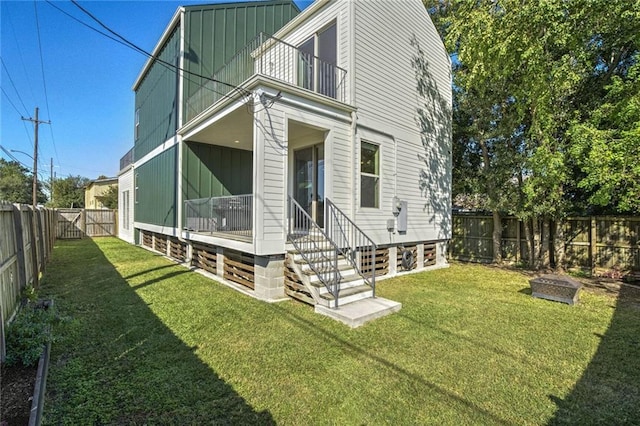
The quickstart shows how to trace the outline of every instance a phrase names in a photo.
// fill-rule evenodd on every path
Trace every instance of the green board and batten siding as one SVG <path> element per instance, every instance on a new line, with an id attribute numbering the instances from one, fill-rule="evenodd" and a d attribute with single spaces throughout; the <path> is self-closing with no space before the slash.
<path id="1" fill-rule="evenodd" d="M 252 190 L 252 172 L 253 152 L 212 145 L 191 142 L 185 144 L 183 152 L 184 175 L 183 188 L 183 199 L 187 200 L 217 196 L 251 194 Z"/>
<path id="2" fill-rule="evenodd" d="M 138 188 L 136 192 L 136 202 L 134 210 L 135 221 L 160 226 L 175 227 L 177 212 L 176 186 L 178 159 L 178 147 L 174 146 L 135 169 L 135 184 Z"/>
<path id="3" fill-rule="evenodd" d="M 162 64 L 154 63 L 151 67 L 138 87 L 135 96 L 135 108 L 140 111 L 138 136 L 135 142 L 134 157 L 137 161 L 175 135 L 177 128 L 178 81 L 175 70 Z M 162 61 L 178 66 L 178 61 L 180 49 L 180 31 L 178 26 L 161 51 L 159 56 Z"/>
<path id="4" fill-rule="evenodd" d="M 209 76 L 231 59 L 240 49 L 261 32 L 273 34 L 298 14 L 299 10 L 291 0 L 272 1 L 190 6 L 185 7 L 184 28 L 184 68 L 188 71 L 184 78 L 184 103 L 203 83 L 202 79 L 190 73 Z M 189 148 L 185 143 L 184 169 L 185 199 L 251 192 L 252 166 L 251 152 L 238 153 L 231 149 L 211 148 Z M 177 118 L 178 81 L 175 72 L 156 62 L 149 70 L 136 90 L 136 108 L 140 110 L 139 136 L 135 142 L 134 159 L 138 160 L 174 136 L 179 124 Z M 172 227 L 176 226 L 177 207 L 178 149 L 173 147 L 138 167 L 136 171 L 137 195 L 135 209 L 135 222 Z M 180 47 L 180 25 L 177 25 L 163 47 L 159 57 L 164 61 L 178 65 Z M 237 182 L 230 177 L 230 172 L 239 177 Z"/>
<path id="5" fill-rule="evenodd" d="M 261 32 L 273 34 L 298 14 L 299 10 L 292 1 L 249 2 L 200 6 L 186 6 L 185 11 L 185 69 L 195 74 L 205 76 L 211 76 L 232 59 L 235 54 L 245 46 Z M 184 80 L 184 88 L 185 100 L 195 93 L 201 85 L 205 83 L 203 79 L 193 76 Z"/>

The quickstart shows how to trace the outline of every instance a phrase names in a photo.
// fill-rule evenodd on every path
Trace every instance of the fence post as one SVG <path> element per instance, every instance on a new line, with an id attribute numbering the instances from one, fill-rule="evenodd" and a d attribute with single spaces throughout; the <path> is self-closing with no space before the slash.
<path id="1" fill-rule="evenodd" d="M 516 246 L 516 263 L 520 261 L 521 261 L 522 257 L 521 250 L 521 222 L 519 218 L 516 218 L 516 241 L 517 239 Z"/>
<path id="2" fill-rule="evenodd" d="M 596 217 L 591 216 L 590 221 L 590 245 L 589 254 L 590 258 L 589 259 L 591 267 L 591 274 L 594 275 L 595 273 L 596 265 L 597 243 Z"/>
<path id="3" fill-rule="evenodd" d="M 24 248 L 25 247 L 23 237 L 23 227 L 21 211 L 21 206 L 18 204 L 13 204 L 14 225 L 16 234 L 17 253 L 18 271 L 18 278 L 21 288 L 24 288 L 26 285 L 26 268 Z"/>

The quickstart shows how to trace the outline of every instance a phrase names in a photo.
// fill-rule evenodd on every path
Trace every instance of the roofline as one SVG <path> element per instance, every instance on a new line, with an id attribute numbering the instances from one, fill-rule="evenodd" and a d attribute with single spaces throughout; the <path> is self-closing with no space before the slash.
<path id="1" fill-rule="evenodd" d="M 301 24 L 305 21 L 311 16 L 331 1 L 332 0 L 315 0 L 315 1 L 276 32 L 273 37 L 283 39 L 287 35 L 293 31 Z"/>
<path id="2" fill-rule="evenodd" d="M 227 6 L 231 4 L 236 5 L 245 5 L 255 3 L 259 4 L 260 0 L 250 0 L 245 2 L 231 3 L 227 2 L 223 3 L 218 3 L 198 5 L 184 6 L 178 7 L 172 18 L 152 52 L 152 57 L 148 58 L 133 85 L 131 90 L 136 91 L 165 44 L 173 32 L 180 22 L 182 13 L 189 9 L 196 9 L 205 6 L 212 6 L 216 7 Z M 282 3 L 289 3 L 300 13 L 292 19 L 294 20 L 309 9 L 317 9 L 315 1 L 301 13 L 299 8 L 293 0 L 281 0 Z M 324 3 L 329 0 L 322 0 L 318 3 Z"/>
<path id="3" fill-rule="evenodd" d="M 136 91 L 139 86 L 158 56 L 171 35 L 180 22 L 181 16 L 185 9 L 184 5 L 177 8 L 177 9 L 172 18 L 152 52 L 152 57 L 148 58 L 133 85 L 131 90 Z"/>
<path id="4" fill-rule="evenodd" d="M 109 182 L 113 183 L 117 183 L 118 181 L 118 177 L 114 177 L 112 178 L 100 179 L 92 180 L 84 187 L 87 188 L 95 184 L 105 183 Z"/>

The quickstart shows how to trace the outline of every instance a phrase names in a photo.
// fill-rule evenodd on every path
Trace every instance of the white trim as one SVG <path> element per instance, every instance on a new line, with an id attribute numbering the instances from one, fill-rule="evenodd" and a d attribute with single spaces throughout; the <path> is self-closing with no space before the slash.
<path id="1" fill-rule="evenodd" d="M 138 168 L 147 162 L 171 148 L 180 143 L 182 139 L 180 135 L 177 134 L 174 136 L 155 148 L 140 159 L 134 163 L 134 168 Z"/>
<path id="2" fill-rule="evenodd" d="M 252 184 L 253 206 L 253 246 L 257 249 L 258 245 L 264 238 L 264 203 L 262 195 L 262 186 L 264 170 L 264 152 L 265 138 L 263 132 L 258 128 L 258 123 L 264 123 L 264 117 L 265 111 L 262 109 L 254 113 L 253 126 L 253 180 Z"/>
<path id="3" fill-rule="evenodd" d="M 134 228 L 137 228 L 141 230 L 149 231 L 163 234 L 165 235 L 174 236 L 174 237 L 178 236 L 178 232 L 177 228 L 172 227 L 155 225 L 134 221 L 133 224 Z"/>
<path id="4" fill-rule="evenodd" d="M 155 60 L 173 32 L 176 26 L 181 23 L 182 12 L 186 11 L 184 7 L 179 7 L 174 14 L 172 18 L 152 52 L 152 57 L 148 58 L 133 85 L 131 90 L 136 91 L 144 78 L 145 78 L 148 71 L 155 61 Z"/>
<path id="5" fill-rule="evenodd" d="M 356 50 L 355 46 L 356 32 L 356 20 L 355 1 L 349 1 L 349 15 L 350 19 L 349 36 L 348 44 L 349 42 L 348 68 L 347 70 L 349 86 L 349 100 L 350 104 L 355 105 L 356 103 L 355 99 L 356 87 L 355 71 L 356 67 Z"/>
<path id="6" fill-rule="evenodd" d="M 183 159 L 184 143 L 180 142 L 178 145 L 178 159 L 176 191 L 177 191 L 176 198 L 176 218 L 178 227 L 182 229 L 183 219 L 183 172 L 182 174 L 183 166 Z"/>
<path id="7" fill-rule="evenodd" d="M 179 50 L 180 54 L 178 75 L 179 79 L 178 84 L 178 100 L 177 104 L 178 110 L 178 119 L 177 128 L 181 127 L 183 123 L 184 97 L 184 79 L 185 45 L 185 25 L 180 25 L 180 38 L 179 42 L 180 46 Z M 180 19 L 183 24 L 185 21 L 185 9 L 182 7 L 180 11 Z"/>
<path id="8" fill-rule="evenodd" d="M 299 26 L 305 23 L 312 15 L 318 11 L 323 7 L 331 1 L 329 0 L 316 0 L 299 14 L 296 16 L 284 26 L 274 34 L 274 38 L 282 39 L 295 30 Z"/>
<path id="9" fill-rule="evenodd" d="M 285 102 L 322 115 L 347 122 L 351 121 L 349 113 L 356 110 L 353 106 L 298 87 L 263 75 L 256 74 L 238 86 L 246 91 L 263 90 L 267 96 L 275 97 L 279 91 L 283 95 L 278 102 Z M 239 98 L 239 91 L 236 90 L 232 104 L 228 97 L 223 98 L 190 120 L 176 131 L 187 139 L 205 127 L 223 117 L 217 111 L 225 111 L 228 107 L 233 109 L 224 115 L 234 111 L 238 106 L 242 106 L 247 102 Z M 301 101 L 308 100 L 317 106 Z"/>
<path id="10" fill-rule="evenodd" d="M 360 137 L 358 147 L 359 159 L 357 171 L 358 175 L 358 184 L 356 192 L 358 200 L 357 207 L 357 211 L 381 211 L 383 203 L 382 196 L 383 192 L 382 160 L 383 156 L 382 149 L 382 142 Z M 378 179 L 379 186 L 377 191 L 378 193 L 378 205 L 373 207 L 367 206 L 362 206 L 362 176 L 376 178 Z M 368 173 L 362 172 L 362 152 L 364 144 L 377 147 L 377 154 L 378 158 L 377 165 L 378 167 L 377 174 Z"/>
<path id="11" fill-rule="evenodd" d="M 119 171 L 117 176 L 118 178 L 123 175 L 125 174 L 134 168 L 134 167 L 133 163 L 128 165 L 127 166 Z"/>
<path id="12" fill-rule="evenodd" d="M 192 241 L 213 245 L 213 246 L 227 248 L 247 253 L 255 254 L 255 252 L 253 243 L 230 239 L 210 236 L 189 232 L 191 231 L 181 231 L 180 235 L 182 239 Z"/>

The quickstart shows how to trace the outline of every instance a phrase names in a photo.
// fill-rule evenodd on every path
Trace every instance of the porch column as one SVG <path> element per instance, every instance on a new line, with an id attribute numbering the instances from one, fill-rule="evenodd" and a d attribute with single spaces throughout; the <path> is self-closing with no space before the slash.
<path id="1" fill-rule="evenodd" d="M 254 258 L 254 289 L 256 297 L 262 300 L 273 301 L 286 297 L 284 291 L 284 255 L 256 256 Z"/>
<path id="2" fill-rule="evenodd" d="M 254 140 L 253 161 L 253 184 L 254 224 L 253 233 L 256 255 L 262 255 L 277 253 L 284 253 L 285 249 L 287 207 L 286 203 L 287 165 L 286 120 L 283 113 L 277 102 L 269 108 L 262 108 L 255 113 L 253 136 Z"/>

